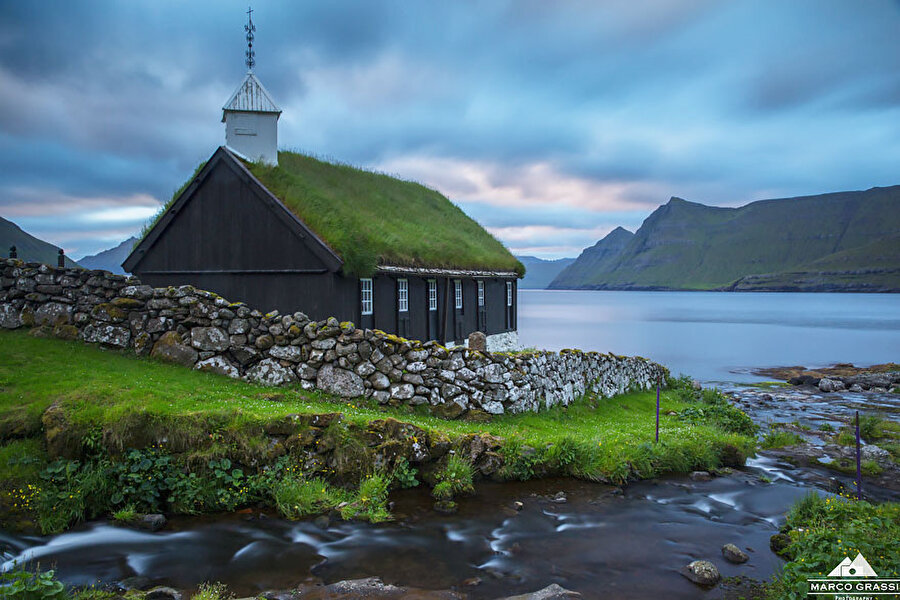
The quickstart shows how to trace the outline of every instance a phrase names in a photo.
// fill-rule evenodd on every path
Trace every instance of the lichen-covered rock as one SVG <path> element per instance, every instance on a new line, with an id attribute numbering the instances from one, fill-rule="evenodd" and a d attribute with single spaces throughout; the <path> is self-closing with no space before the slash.
<path id="1" fill-rule="evenodd" d="M 115 326 L 111 324 L 90 324 L 83 329 L 83 340 L 90 343 L 99 343 L 103 345 L 120 348 L 127 348 L 131 337 L 131 331 L 123 327 Z"/>
<path id="2" fill-rule="evenodd" d="M 35 312 L 34 317 L 34 321 L 35 325 L 55 325 L 61 323 L 70 323 L 72 320 L 72 308 L 70 305 L 56 302 L 49 302 L 39 307 Z"/>
<path id="3" fill-rule="evenodd" d="M 124 321 L 127 316 L 127 312 L 122 308 L 110 303 L 102 303 L 93 307 L 91 311 L 91 316 L 96 320 L 116 323 Z"/>
<path id="4" fill-rule="evenodd" d="M 301 347 L 297 346 L 273 346 L 269 351 L 269 355 L 280 360 L 286 360 L 290 362 L 299 362 L 302 360 L 303 352 Z"/>
<path id="5" fill-rule="evenodd" d="M 0 303 L 0 327 L 7 329 L 15 329 L 24 325 L 20 316 L 20 312 L 12 303 Z"/>
<path id="6" fill-rule="evenodd" d="M 690 563 L 684 567 L 678 572 L 696 584 L 706 587 L 714 586 L 720 579 L 720 573 L 714 564 L 708 561 L 702 560 L 698 560 Z"/>
<path id="7" fill-rule="evenodd" d="M 244 345 L 238 345 L 231 347 L 230 354 L 235 361 L 242 365 L 247 365 L 258 359 L 261 353 L 252 347 Z"/>
<path id="8" fill-rule="evenodd" d="M 132 285 L 123 287 L 119 292 L 120 296 L 130 298 L 134 298 L 140 300 L 148 300 L 154 297 L 154 291 L 152 287 L 148 285 Z"/>
<path id="9" fill-rule="evenodd" d="M 261 361 L 252 367 L 247 371 L 246 378 L 249 381 L 271 386 L 278 386 L 296 382 L 297 378 L 290 368 L 282 366 L 279 361 L 269 358 Z"/>
<path id="10" fill-rule="evenodd" d="M 392 399 L 401 400 L 407 400 L 412 398 L 415 394 L 415 388 L 413 384 L 409 383 L 403 383 L 399 384 L 395 384 L 391 386 L 390 391 Z"/>
<path id="11" fill-rule="evenodd" d="M 134 337 L 132 345 L 136 354 L 140 356 L 144 356 L 150 353 L 152 349 L 152 336 L 146 332 L 141 332 Z"/>
<path id="12" fill-rule="evenodd" d="M 162 335 L 152 348 L 150 355 L 155 358 L 184 366 L 191 367 L 196 363 L 199 355 L 197 351 L 191 347 L 183 343 L 180 335 L 174 331 L 169 331 Z"/>
<path id="13" fill-rule="evenodd" d="M 216 356 L 197 362 L 194 367 L 195 370 L 214 373 L 232 378 L 240 378 L 240 371 L 230 362 L 225 358 L 221 356 Z"/>
<path id="14" fill-rule="evenodd" d="M 534 592 L 502 598 L 497 600 L 573 600 L 583 598 L 582 594 L 564 588 L 554 583 L 540 590 Z"/>
<path id="15" fill-rule="evenodd" d="M 354 372 L 349 370 L 343 369 L 327 363 L 318 370 L 316 382 L 317 387 L 322 390 L 332 394 L 347 398 L 362 396 L 365 390 L 362 378 Z"/>
<path id="16" fill-rule="evenodd" d="M 190 333 L 192 347 L 198 350 L 203 351 L 221 352 L 228 349 L 230 342 L 228 334 L 222 329 L 215 327 L 193 327 Z"/>

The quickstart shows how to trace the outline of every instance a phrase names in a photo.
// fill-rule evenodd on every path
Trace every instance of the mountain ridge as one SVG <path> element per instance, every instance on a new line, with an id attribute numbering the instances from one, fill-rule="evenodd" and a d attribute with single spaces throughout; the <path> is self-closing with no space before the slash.
<path id="1" fill-rule="evenodd" d="M 78 263 L 86 269 L 99 270 L 106 270 L 118 274 L 126 274 L 121 265 L 130 253 L 139 238 L 132 236 L 116 246 L 107 249 L 92 255 L 86 256 L 79 259 Z"/>
<path id="2" fill-rule="evenodd" d="M 794 291 L 900 291 L 900 185 L 853 191 L 755 201 L 739 207 L 712 207 L 674 197 L 653 211 L 623 247 L 599 261 L 590 247 L 550 283 L 551 289 Z"/>
<path id="3" fill-rule="evenodd" d="M 8 256 L 8 252 L 11 246 L 16 246 L 18 258 L 27 262 L 37 262 L 57 266 L 59 247 L 34 236 L 25 231 L 15 223 L 0 216 L 0 249 L 4 258 Z M 81 266 L 66 255 L 65 260 L 66 267 L 71 268 Z"/>

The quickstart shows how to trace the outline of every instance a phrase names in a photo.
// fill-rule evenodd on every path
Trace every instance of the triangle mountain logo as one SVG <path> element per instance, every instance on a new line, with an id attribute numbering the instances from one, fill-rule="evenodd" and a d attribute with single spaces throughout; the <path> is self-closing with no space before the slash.
<path id="1" fill-rule="evenodd" d="M 876 577 L 878 576 L 860 552 L 852 562 L 848 556 L 832 570 L 827 577 Z"/>

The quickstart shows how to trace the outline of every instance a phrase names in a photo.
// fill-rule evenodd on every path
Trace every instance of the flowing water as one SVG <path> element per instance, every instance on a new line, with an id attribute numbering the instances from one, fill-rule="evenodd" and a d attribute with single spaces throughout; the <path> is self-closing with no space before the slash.
<path id="1" fill-rule="evenodd" d="M 191 588 L 204 581 L 222 580 L 241 596 L 312 580 L 328 582 L 377 575 L 386 582 L 428 589 L 458 589 L 472 598 L 490 598 L 536 590 L 554 582 L 592 598 L 719 598 L 721 590 L 703 591 L 677 572 L 692 559 L 713 559 L 724 576 L 741 575 L 765 580 L 780 569 L 781 561 L 768 549 L 768 538 L 777 530 L 789 505 L 813 487 L 823 489 L 848 479 L 825 472 L 798 468 L 764 456 L 751 459 L 745 469 L 705 482 L 676 477 L 630 484 L 624 490 L 572 480 L 548 480 L 509 484 L 479 483 L 476 496 L 462 500 L 459 514 L 445 517 L 434 512 L 426 489 L 394 493 L 396 522 L 376 526 L 353 522 L 290 522 L 259 513 L 192 519 L 174 519 L 162 533 L 136 532 L 97 521 L 49 538 L 0 536 L 0 551 L 5 562 L 31 560 L 56 567 L 61 578 L 70 583 L 116 582 L 136 574 L 180 588 Z M 665 293 L 523 291 L 520 295 L 520 334 L 523 345 L 549 348 L 576 347 L 642 355 L 730 390 L 758 422 L 791 422 L 804 419 L 837 424 L 860 405 L 876 409 L 896 420 L 900 406 L 893 395 L 852 394 L 824 397 L 813 392 L 782 392 L 778 402 L 763 399 L 763 391 L 738 385 L 757 379 L 748 373 L 752 368 L 790 364 L 818 366 L 839 362 L 867 364 L 897 360 L 900 343 L 900 297 L 883 295 Z M 746 565 L 731 565 L 721 558 L 720 547 L 730 542 L 748 550 L 751 558 Z M 560 491 L 566 495 L 564 503 L 553 501 Z M 525 505 L 520 512 L 512 507 L 517 500 Z M 897 499 L 887 492 L 877 496 Z"/>

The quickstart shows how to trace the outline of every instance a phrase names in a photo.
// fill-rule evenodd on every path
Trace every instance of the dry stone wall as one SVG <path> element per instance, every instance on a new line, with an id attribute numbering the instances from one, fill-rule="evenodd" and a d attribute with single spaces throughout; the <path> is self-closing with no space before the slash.
<path id="1" fill-rule="evenodd" d="M 0 258 L 0 328 L 31 328 L 33 334 L 72 339 L 130 350 L 195 369 L 267 385 L 297 385 L 347 398 L 365 396 L 383 404 L 430 405 L 434 414 L 453 419 L 472 409 L 494 414 L 517 413 L 570 402 L 589 391 L 605 398 L 632 389 L 649 388 L 668 373 L 663 367 L 646 359 L 572 350 L 557 353 L 545 351 L 521 354 L 490 353 L 407 340 L 379 331 L 357 329 L 352 323 L 330 319 L 314 322 L 301 312 L 288 315 L 265 313 L 189 286 L 153 288 L 136 279 L 101 271 L 53 268 L 47 265 Z"/>

